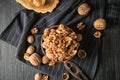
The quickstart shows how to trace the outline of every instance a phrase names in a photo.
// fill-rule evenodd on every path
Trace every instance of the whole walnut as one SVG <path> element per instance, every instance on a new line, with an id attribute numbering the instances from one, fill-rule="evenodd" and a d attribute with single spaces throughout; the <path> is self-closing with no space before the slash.
<path id="1" fill-rule="evenodd" d="M 28 53 L 24 53 L 24 54 L 23 58 L 27 61 L 29 61 L 30 54 Z"/>
<path id="2" fill-rule="evenodd" d="M 47 56 L 43 56 L 42 58 L 42 62 L 43 64 L 47 64 L 49 62 L 49 58 Z"/>
<path id="3" fill-rule="evenodd" d="M 34 46 L 32 45 L 28 47 L 26 51 L 26 53 L 33 54 L 35 50 Z"/>
<path id="4" fill-rule="evenodd" d="M 27 42 L 31 44 L 32 43 L 34 42 L 34 37 L 31 35 L 29 35 L 27 39 Z"/>
<path id="5" fill-rule="evenodd" d="M 81 4 L 78 8 L 78 11 L 79 15 L 85 15 L 89 13 L 91 9 L 89 5 L 86 3 Z"/>
<path id="6" fill-rule="evenodd" d="M 83 37 L 82 34 L 77 34 L 77 39 L 78 41 L 82 41 Z"/>
<path id="7" fill-rule="evenodd" d="M 34 77 L 35 80 L 42 80 L 42 74 L 38 73 L 36 73 Z"/>
<path id="8" fill-rule="evenodd" d="M 95 20 L 93 24 L 94 28 L 97 30 L 104 30 L 106 27 L 106 23 L 105 19 L 101 18 L 99 18 Z"/>
<path id="9" fill-rule="evenodd" d="M 41 61 L 41 57 L 36 53 L 33 53 L 29 58 L 30 63 L 34 66 L 39 66 L 40 65 L 42 60 Z"/>

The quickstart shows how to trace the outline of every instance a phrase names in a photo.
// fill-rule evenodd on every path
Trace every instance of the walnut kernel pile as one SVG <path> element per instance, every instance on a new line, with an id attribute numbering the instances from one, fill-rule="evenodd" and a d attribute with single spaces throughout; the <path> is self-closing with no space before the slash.
<path id="1" fill-rule="evenodd" d="M 39 54 L 35 53 L 33 53 L 29 58 L 30 63 L 34 66 L 39 66 L 40 65 L 42 60 L 41 61 L 41 56 Z"/>
<path id="2" fill-rule="evenodd" d="M 50 59 L 49 64 L 50 66 L 55 64 L 55 62 L 67 60 L 71 58 L 77 53 L 77 49 L 79 46 L 79 42 L 77 41 L 77 37 L 76 33 L 69 28 L 64 26 L 64 25 L 61 24 L 58 26 L 50 28 L 46 28 L 44 31 L 42 44 L 42 48 L 44 48 L 45 55 Z"/>
<path id="3" fill-rule="evenodd" d="M 27 42 L 31 44 L 33 43 L 35 39 L 34 40 L 34 36 L 30 35 L 29 35 L 27 39 Z"/>

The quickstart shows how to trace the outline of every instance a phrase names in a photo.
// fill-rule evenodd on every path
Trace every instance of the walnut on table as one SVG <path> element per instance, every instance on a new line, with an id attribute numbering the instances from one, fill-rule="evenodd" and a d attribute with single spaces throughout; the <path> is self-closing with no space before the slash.
<path id="1" fill-rule="evenodd" d="M 104 30 L 105 29 L 107 24 L 106 25 L 106 20 L 102 18 L 99 18 L 95 20 L 93 24 L 94 28 L 97 30 Z"/>
<path id="2" fill-rule="evenodd" d="M 81 15 L 87 15 L 90 11 L 91 10 L 90 6 L 86 3 L 82 3 L 78 8 L 78 14 Z"/>
<path id="3" fill-rule="evenodd" d="M 33 35 L 29 35 L 27 39 L 27 42 L 31 44 L 34 42 L 34 36 Z"/>
<path id="4" fill-rule="evenodd" d="M 36 53 L 33 53 L 29 58 L 30 63 L 34 66 L 39 66 L 41 64 L 42 60 L 41 61 L 41 56 Z"/>
<path id="5" fill-rule="evenodd" d="M 34 53 L 35 49 L 36 48 L 32 45 L 28 46 L 28 47 L 26 51 L 26 53 L 29 53 L 30 55 Z"/>

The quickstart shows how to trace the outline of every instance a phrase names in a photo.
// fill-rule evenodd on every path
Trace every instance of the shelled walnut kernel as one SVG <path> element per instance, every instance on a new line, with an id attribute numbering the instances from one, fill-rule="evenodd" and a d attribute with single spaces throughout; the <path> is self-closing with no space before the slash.
<path id="1" fill-rule="evenodd" d="M 83 22 L 81 22 L 77 24 L 77 28 L 80 30 L 83 30 L 85 26 Z"/>
<path id="2" fill-rule="evenodd" d="M 37 27 L 35 27 L 31 29 L 31 34 L 37 34 L 39 31 Z"/>

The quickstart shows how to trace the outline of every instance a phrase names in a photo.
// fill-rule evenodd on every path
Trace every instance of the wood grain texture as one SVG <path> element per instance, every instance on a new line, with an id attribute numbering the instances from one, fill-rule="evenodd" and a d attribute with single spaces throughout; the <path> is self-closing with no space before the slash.
<path id="1" fill-rule="evenodd" d="M 120 80 L 120 47 L 120 26 L 108 26 L 108 30 L 107 28 L 104 32 L 104 35 L 102 41 L 101 49 L 99 58 L 100 58 L 97 72 L 95 76 L 95 80 Z M 34 78 L 34 74 L 38 72 L 40 72 L 39 71 L 17 60 L 15 56 L 14 56 L 16 52 L 16 48 L 2 41 L 0 41 L 0 80 L 33 80 Z M 0 0 L 0 33 L 2 32 L 11 21 L 14 17 L 15 13 L 22 9 L 22 7 L 13 0 Z"/>

